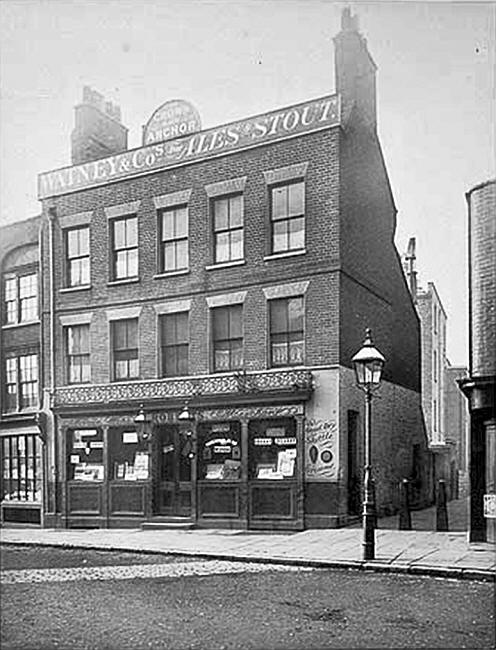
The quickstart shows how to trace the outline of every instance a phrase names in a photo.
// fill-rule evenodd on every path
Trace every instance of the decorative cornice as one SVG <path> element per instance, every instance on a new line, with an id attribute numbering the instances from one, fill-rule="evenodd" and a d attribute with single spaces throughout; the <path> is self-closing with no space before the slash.
<path id="1" fill-rule="evenodd" d="M 239 292 L 218 295 L 207 297 L 206 299 L 208 307 L 211 308 L 228 305 L 244 303 L 247 294 L 247 290 Z"/>
<path id="2" fill-rule="evenodd" d="M 161 209 L 173 206 L 176 206 L 189 203 L 192 191 L 192 188 L 184 190 L 175 192 L 159 196 L 153 198 L 155 209 Z"/>
<path id="3" fill-rule="evenodd" d="M 202 377 L 153 380 L 78 386 L 77 385 L 57 388 L 55 392 L 55 405 L 59 407 L 112 404 L 117 405 L 137 401 L 170 400 L 174 402 L 195 398 L 212 398 L 218 396 L 229 395 L 246 397 L 252 395 L 261 398 L 283 393 L 290 393 L 303 400 L 313 389 L 313 378 L 310 371 L 302 369 L 270 372 L 243 372 L 226 375 L 209 375 Z"/>
<path id="4" fill-rule="evenodd" d="M 304 295 L 308 288 L 309 284 L 309 279 L 307 281 L 283 284 L 263 288 L 264 294 L 267 300 Z"/>
<path id="5" fill-rule="evenodd" d="M 153 306 L 157 314 L 161 315 L 162 314 L 176 313 L 181 312 L 190 311 L 191 307 L 191 299 L 185 299 L 181 300 L 176 300 L 155 304 Z"/>
<path id="6" fill-rule="evenodd" d="M 90 324 L 93 316 L 93 312 L 88 312 L 86 313 L 81 313 L 66 315 L 59 315 L 59 319 L 62 326 L 70 326 L 77 325 Z"/>
<path id="7" fill-rule="evenodd" d="M 59 223 L 61 228 L 69 228 L 78 226 L 82 226 L 90 224 L 93 215 L 93 211 L 85 211 L 82 212 L 60 216 L 58 218 Z"/>
<path id="8" fill-rule="evenodd" d="M 137 201 L 129 202 L 107 207 L 104 209 L 106 217 L 110 219 L 123 216 L 132 215 L 136 214 L 139 208 L 140 202 L 139 200 Z"/>
<path id="9" fill-rule="evenodd" d="M 117 320 L 121 320 L 134 318 L 138 318 L 142 310 L 142 306 L 137 306 L 133 307 L 129 307 L 113 309 L 106 310 L 107 319 L 110 321 Z"/>
<path id="10" fill-rule="evenodd" d="M 209 184 L 205 186 L 205 189 L 208 197 L 211 198 L 218 196 L 243 192 L 246 184 L 247 176 L 235 178 Z"/>
<path id="11" fill-rule="evenodd" d="M 308 168 L 308 161 L 300 163 L 263 172 L 267 185 L 304 178 Z"/>

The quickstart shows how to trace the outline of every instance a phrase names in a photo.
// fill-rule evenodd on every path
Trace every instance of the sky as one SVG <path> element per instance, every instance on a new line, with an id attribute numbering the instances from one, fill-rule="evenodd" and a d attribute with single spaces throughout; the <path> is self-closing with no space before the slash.
<path id="1" fill-rule="evenodd" d="M 198 109 L 204 129 L 334 92 L 333 36 L 340 30 L 340 13 L 347 4 L 359 18 L 360 29 L 377 66 L 378 130 L 398 212 L 395 243 L 402 254 L 411 236 L 417 239 L 417 267 L 421 286 L 434 281 L 447 315 L 447 356 L 453 365 L 468 364 L 467 215 L 465 194 L 472 186 L 495 177 L 495 60 L 496 4 L 479 2 L 336 2 L 328 0 L 117 0 L 0 0 L 0 225 L 28 218 L 41 212 L 35 189 L 38 173 L 70 164 L 70 134 L 74 124 L 74 106 L 81 100 L 83 84 L 91 86 L 122 107 L 122 121 L 129 129 L 129 148 L 141 146 L 141 129 L 158 106 L 170 99 L 186 99 Z"/>

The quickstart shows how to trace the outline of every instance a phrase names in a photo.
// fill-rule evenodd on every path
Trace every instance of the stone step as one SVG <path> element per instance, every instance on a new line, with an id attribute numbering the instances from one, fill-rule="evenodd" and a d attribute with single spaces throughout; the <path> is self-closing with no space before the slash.
<path id="1" fill-rule="evenodd" d="M 141 524 L 141 528 L 144 530 L 191 530 L 195 528 L 195 523 L 189 519 L 185 518 L 169 517 L 155 517 Z"/>

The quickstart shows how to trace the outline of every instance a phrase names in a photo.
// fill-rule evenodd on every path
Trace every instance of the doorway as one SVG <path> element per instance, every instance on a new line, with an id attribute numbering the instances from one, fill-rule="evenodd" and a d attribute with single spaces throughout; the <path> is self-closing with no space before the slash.
<path id="1" fill-rule="evenodd" d="M 191 513 L 192 493 L 192 461 L 190 457 L 192 450 L 192 442 L 190 437 L 176 425 L 159 426 L 157 438 L 158 447 L 156 456 L 157 462 L 154 508 L 156 515 L 189 517 Z"/>

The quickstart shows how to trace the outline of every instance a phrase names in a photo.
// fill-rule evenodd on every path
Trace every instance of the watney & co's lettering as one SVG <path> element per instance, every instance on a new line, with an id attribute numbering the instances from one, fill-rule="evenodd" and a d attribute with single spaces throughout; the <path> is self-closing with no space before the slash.
<path id="1" fill-rule="evenodd" d="M 174 140 L 154 144 L 96 161 L 40 174 L 38 178 L 38 198 L 42 199 L 51 196 L 59 195 L 121 179 L 126 177 L 230 152 L 261 143 L 268 142 L 332 126 L 339 124 L 339 96 L 333 95 L 304 103 L 267 114 L 247 119 L 197 133 Z"/>

